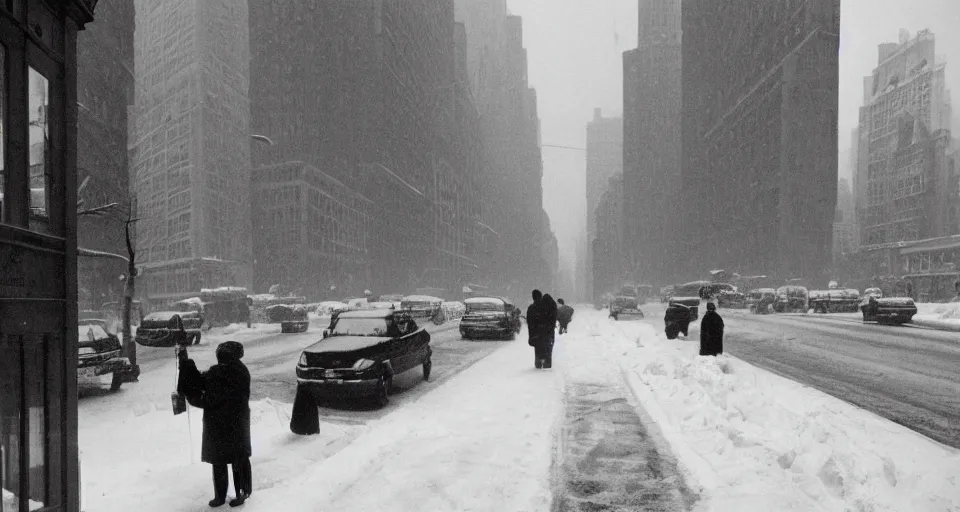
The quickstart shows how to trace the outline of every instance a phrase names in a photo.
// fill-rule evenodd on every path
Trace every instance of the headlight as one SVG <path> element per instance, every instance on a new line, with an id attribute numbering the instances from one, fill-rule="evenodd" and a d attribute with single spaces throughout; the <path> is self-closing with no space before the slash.
<path id="1" fill-rule="evenodd" d="M 306 353 L 302 353 L 299 360 L 299 365 L 302 366 L 307 366 L 307 358 Z"/>
<path id="2" fill-rule="evenodd" d="M 371 368 L 375 363 L 375 361 L 367 359 L 360 359 L 353 365 L 352 369 L 359 371 L 365 370 Z"/>

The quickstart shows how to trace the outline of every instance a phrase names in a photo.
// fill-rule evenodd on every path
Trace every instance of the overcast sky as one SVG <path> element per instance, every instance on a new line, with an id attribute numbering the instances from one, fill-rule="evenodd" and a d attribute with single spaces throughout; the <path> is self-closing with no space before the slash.
<path id="1" fill-rule="evenodd" d="M 602 107 L 605 115 L 620 115 L 622 110 L 622 52 L 636 46 L 637 0 L 509 0 L 510 12 L 524 18 L 524 44 L 528 51 L 529 78 L 532 86 L 537 89 L 544 144 L 584 147 L 586 124 L 592 117 L 593 107 Z M 850 131 L 855 127 L 862 98 L 862 77 L 870 74 L 876 64 L 878 43 L 897 41 L 899 28 L 908 28 L 913 35 L 921 28 L 930 28 L 937 37 L 937 53 L 948 58 L 948 84 L 960 84 L 960 0 L 842 0 L 840 75 L 840 117 L 838 125 L 841 151 L 850 146 Z M 544 169 L 544 204 L 558 238 L 561 264 L 572 270 L 576 240 L 585 230 L 585 154 L 581 151 L 544 147 L 543 151 Z M 960 101 L 960 86 L 954 85 L 956 101 Z"/>

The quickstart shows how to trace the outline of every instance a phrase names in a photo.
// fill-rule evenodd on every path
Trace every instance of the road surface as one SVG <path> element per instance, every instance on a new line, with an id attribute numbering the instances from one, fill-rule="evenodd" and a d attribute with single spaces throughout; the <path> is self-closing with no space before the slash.
<path id="1" fill-rule="evenodd" d="M 888 326 L 865 324 L 855 315 L 752 315 L 743 310 L 721 309 L 725 324 L 724 348 L 726 352 L 755 365 L 814 388 L 868 410 L 954 448 L 960 447 L 960 334 L 910 326 Z M 644 308 L 648 320 L 662 331 L 663 306 L 648 303 Z M 699 336 L 699 327 L 691 325 L 690 340 L 696 342 Z"/>
<path id="2" fill-rule="evenodd" d="M 354 424 L 361 424 L 384 415 L 402 404 L 422 395 L 489 354 L 509 341 L 462 341 L 455 322 L 440 326 L 427 325 L 427 329 L 432 333 L 433 365 L 430 382 L 424 382 L 419 367 L 395 377 L 390 404 L 381 409 L 367 400 L 347 400 L 324 403 L 320 410 L 324 420 Z M 309 332 L 291 334 L 271 333 L 251 334 L 240 331 L 234 338 L 242 340 L 245 348 L 244 362 L 251 373 L 251 401 L 267 398 L 292 404 L 295 396 L 296 386 L 295 368 L 302 349 L 320 339 L 326 320 L 312 321 Z M 169 389 L 161 390 L 168 394 L 173 391 L 175 371 L 173 349 L 153 349 L 138 347 L 145 356 L 140 359 L 141 371 L 140 383 L 124 383 L 119 393 L 111 393 L 107 388 L 109 376 L 93 381 L 81 382 L 79 388 L 80 408 L 88 413 L 104 408 L 123 407 L 124 403 L 141 395 L 137 387 L 149 386 L 157 377 L 169 374 Z M 200 345 L 190 347 L 188 352 L 202 370 L 215 363 L 214 349 L 222 336 L 215 338 L 206 336 Z"/>

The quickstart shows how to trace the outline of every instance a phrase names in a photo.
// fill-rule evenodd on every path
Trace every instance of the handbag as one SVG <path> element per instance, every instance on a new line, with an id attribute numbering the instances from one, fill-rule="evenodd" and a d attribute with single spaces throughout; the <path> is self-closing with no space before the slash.
<path id="1" fill-rule="evenodd" d="M 175 391 L 171 393 L 171 403 L 174 416 L 186 412 L 187 406 L 186 397 L 178 392 Z M 175 387 L 178 383 L 179 377 L 179 357 L 177 360 L 177 365 L 175 371 Z"/>

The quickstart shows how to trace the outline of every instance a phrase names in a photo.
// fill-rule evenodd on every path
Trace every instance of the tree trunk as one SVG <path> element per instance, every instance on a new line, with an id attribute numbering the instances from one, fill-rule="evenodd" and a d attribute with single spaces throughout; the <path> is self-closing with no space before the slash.
<path id="1" fill-rule="evenodd" d="M 137 362 L 137 354 L 136 345 L 132 331 L 131 320 L 133 298 L 135 295 L 135 280 L 137 271 L 135 265 L 135 252 L 131 241 L 130 232 L 130 227 L 131 221 L 128 220 L 125 227 L 126 231 L 126 241 L 128 256 L 128 260 L 127 277 L 125 283 L 122 316 L 122 330 L 124 351 L 129 359 L 131 366 L 131 374 L 130 381 L 137 382 L 140 371 Z"/>

